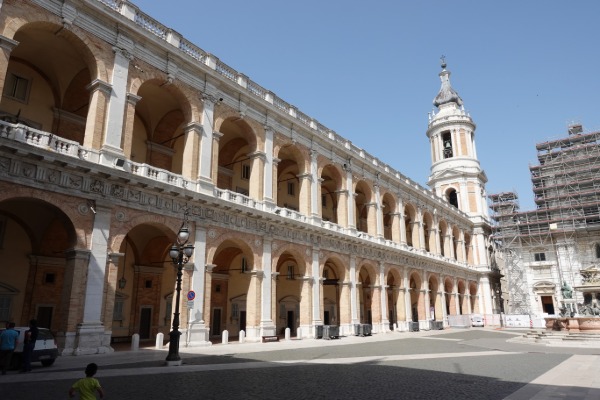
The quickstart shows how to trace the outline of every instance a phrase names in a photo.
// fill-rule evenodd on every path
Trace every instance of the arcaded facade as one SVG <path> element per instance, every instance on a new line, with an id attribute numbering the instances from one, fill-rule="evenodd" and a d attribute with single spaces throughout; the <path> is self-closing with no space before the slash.
<path id="1" fill-rule="evenodd" d="M 5 0 L 0 3 L 0 197 L 0 322 L 14 321 L 21 326 L 33 317 L 57 334 L 62 355 L 110 352 L 112 342 L 139 334 L 141 340 L 154 340 L 159 332 L 168 337 L 173 318 L 176 273 L 169 252 L 186 213 L 195 252 L 184 268 L 181 307 L 182 346 L 206 345 L 225 331 L 233 338 L 243 330 L 248 341 L 260 341 L 262 336 L 280 335 L 289 327 L 291 336 L 311 339 L 321 325 L 338 326 L 342 335 L 354 334 L 356 324 L 370 324 L 374 333 L 408 330 L 410 321 L 427 330 L 433 320 L 447 327 L 451 316 L 492 313 L 489 276 L 489 223 L 484 205 L 486 179 L 475 154 L 475 125 L 450 86 L 448 71 L 441 71 L 442 87 L 435 102 L 440 112 L 431 116 L 427 132 L 432 150 L 431 190 L 421 186 L 386 164 L 144 13 L 131 2 L 119 0 Z M 197 294 L 192 302 L 185 297 L 191 289 Z"/>

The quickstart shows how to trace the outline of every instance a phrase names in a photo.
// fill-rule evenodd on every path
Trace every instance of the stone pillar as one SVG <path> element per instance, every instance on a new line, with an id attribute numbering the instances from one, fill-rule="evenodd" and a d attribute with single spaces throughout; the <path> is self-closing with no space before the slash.
<path id="1" fill-rule="evenodd" d="M 356 264 L 356 255 L 350 255 L 350 263 L 349 270 L 350 276 L 351 294 L 351 311 L 352 325 L 361 323 L 360 322 L 358 310 L 358 298 L 357 287 Z"/>
<path id="2" fill-rule="evenodd" d="M 399 217 L 400 239 L 400 243 L 406 245 L 407 243 L 406 220 L 405 222 L 404 207 L 401 201 L 399 201 Z"/>
<path id="3" fill-rule="evenodd" d="M 380 332 L 385 332 L 389 330 L 389 323 L 387 303 L 387 285 L 385 285 L 385 267 L 383 262 L 379 262 L 379 275 L 378 279 L 380 283 L 380 299 L 381 323 L 381 327 Z"/>
<path id="4" fill-rule="evenodd" d="M 90 95 L 89 110 L 87 118 L 83 146 L 89 148 L 96 149 L 100 149 L 104 142 L 103 137 L 105 130 L 106 115 L 108 103 L 112 90 L 111 85 L 105 82 L 99 80 L 95 80 L 86 87 L 91 93 Z"/>
<path id="5" fill-rule="evenodd" d="M 341 226 L 347 228 L 349 227 L 349 219 L 348 221 L 349 212 L 347 208 L 349 203 L 348 200 L 348 190 L 341 190 L 336 193 L 338 193 L 338 200 L 337 219 L 337 223 Z"/>
<path id="6" fill-rule="evenodd" d="M 300 189 L 299 187 L 299 212 L 306 216 L 311 216 L 310 206 L 311 208 L 311 186 L 313 185 L 312 178 L 311 174 L 301 174 L 297 176 L 299 180 Z"/>
<path id="7" fill-rule="evenodd" d="M 205 322 L 204 314 L 205 310 L 205 304 L 210 302 L 210 282 L 207 287 L 207 278 L 206 249 L 206 229 L 196 224 L 194 238 L 194 246 L 195 246 L 192 265 L 193 271 L 191 282 L 191 287 L 196 294 L 191 311 L 189 314 L 188 327 L 188 336 L 187 345 L 191 347 L 198 346 L 209 346 L 212 344 L 209 339 L 209 329 Z"/>
<path id="8" fill-rule="evenodd" d="M 202 126 L 196 123 L 189 123 L 184 129 L 184 144 L 183 149 L 182 172 L 183 177 L 190 180 L 194 180 L 194 177 L 197 176 L 198 170 L 198 155 L 199 139 L 202 134 Z"/>
<path id="9" fill-rule="evenodd" d="M 460 300 L 460 295 L 458 291 L 458 287 L 457 280 L 455 277 L 453 280 L 453 289 L 455 300 L 455 310 L 456 314 L 454 315 L 461 315 L 460 309 L 461 311 Z"/>
<path id="10" fill-rule="evenodd" d="M 135 159 L 132 153 L 133 133 L 134 129 L 135 115 L 135 109 L 137 104 L 142 98 L 131 93 L 128 93 L 126 98 L 124 124 L 122 140 L 122 146 L 124 157 L 128 158 L 135 162 L 139 162 L 142 163 L 146 161 L 145 159 Z"/>
<path id="11" fill-rule="evenodd" d="M 381 201 L 380 190 L 379 185 L 375 185 L 375 198 L 376 198 L 375 202 L 376 234 L 377 238 L 384 238 L 383 225 L 383 213 Z"/>
<path id="12" fill-rule="evenodd" d="M 313 308 L 312 311 L 312 322 L 313 326 L 319 325 L 323 324 L 321 308 L 321 287 L 322 285 L 320 273 L 319 256 L 319 248 L 315 247 L 312 250 L 312 278 L 313 282 L 312 303 Z"/>
<path id="13" fill-rule="evenodd" d="M 102 151 L 114 154 L 118 156 L 123 154 L 122 146 L 122 136 L 127 97 L 127 89 L 129 64 L 132 59 L 132 55 L 127 50 L 115 46 L 113 49 L 115 56 L 112 76 L 111 78 L 112 88 L 108 105 L 106 128 L 104 134 L 104 141 L 102 147 Z M 118 34 L 119 38 L 123 39 L 122 35 Z M 128 41 L 131 46 L 133 46 L 132 42 Z"/>
<path id="14" fill-rule="evenodd" d="M 265 145 L 264 143 L 265 148 L 264 177 L 263 179 L 264 185 L 263 197 L 264 201 L 270 203 L 274 205 L 275 201 L 273 194 L 273 130 L 270 126 L 265 126 Z"/>
<path id="15" fill-rule="evenodd" d="M 412 308 L 410 281 L 408 275 L 408 271 L 409 270 L 405 269 L 403 278 L 405 287 L 405 309 L 406 321 L 412 321 Z"/>
<path id="16" fill-rule="evenodd" d="M 261 294 L 261 318 L 260 322 L 261 332 L 261 336 L 271 336 L 276 335 L 276 326 L 273 321 L 272 306 L 271 302 L 272 296 L 272 237 L 265 236 L 263 239 L 262 271 L 264 275 L 264 279 L 262 279 Z M 249 301 L 252 298 L 248 297 Z"/>
<path id="17" fill-rule="evenodd" d="M 199 170 L 198 179 L 198 190 L 202 193 L 212 195 L 216 182 L 216 177 L 218 173 L 218 165 L 216 162 L 218 159 L 218 143 L 216 143 L 216 158 L 213 149 L 213 140 L 218 138 L 213 138 L 214 120 L 214 111 L 215 105 L 218 99 L 207 93 L 202 94 L 203 108 L 201 121 L 202 135 L 200 146 L 198 165 Z"/>
<path id="18" fill-rule="evenodd" d="M 422 274 L 423 282 L 424 301 L 425 315 L 425 320 L 427 321 L 431 320 L 430 309 L 431 306 L 430 301 L 430 293 L 429 282 L 427 278 L 427 274 L 424 270 Z"/>
<path id="19" fill-rule="evenodd" d="M 353 178 L 351 169 L 349 165 L 346 168 L 346 188 L 348 192 L 347 205 L 348 218 L 347 216 L 348 223 L 347 226 L 350 229 L 356 229 L 356 225 L 355 206 L 354 201 L 353 182 Z"/>
<path id="20" fill-rule="evenodd" d="M 113 322 L 114 306 L 115 302 L 116 290 L 118 286 L 118 273 L 120 258 L 125 256 L 125 253 L 110 253 L 108 256 L 106 272 L 106 283 L 104 293 L 105 301 L 103 307 L 103 318 L 102 322 L 104 326 L 111 327 Z"/>
<path id="21" fill-rule="evenodd" d="M 367 232 L 369 235 L 376 236 L 378 235 L 377 227 L 378 219 L 378 208 L 375 202 L 365 204 L 365 207 L 367 207 Z"/>
<path id="22" fill-rule="evenodd" d="M 278 204 L 278 193 L 277 189 L 278 185 L 277 180 L 278 165 L 281 160 L 277 158 L 274 157 L 272 161 L 273 162 L 272 171 L 272 180 L 271 184 L 273 189 L 274 189 L 272 193 L 273 199 L 273 204 L 276 205 Z"/>
<path id="23" fill-rule="evenodd" d="M 82 318 L 83 312 L 82 298 L 85 288 L 86 271 L 88 267 L 90 255 L 90 251 L 86 249 L 73 249 L 66 252 L 66 260 L 60 307 L 62 311 L 59 316 L 60 320 L 59 326 L 64 330 L 57 333 L 58 348 L 62 349 L 61 355 L 73 355 L 77 346 L 77 342 L 78 336 L 77 327 Z"/>
<path id="24" fill-rule="evenodd" d="M 0 93 L 3 93 L 6 79 L 9 62 L 11 51 L 17 46 L 19 42 L 15 41 L 4 36 L 0 36 Z M 0 6 L 1 9 L 1 3 Z"/>
<path id="25" fill-rule="evenodd" d="M 352 313 L 352 302 L 351 298 L 352 284 L 350 281 L 346 281 L 340 284 L 340 303 L 339 318 L 340 328 L 344 332 L 348 334 L 353 334 Z"/>
<path id="26" fill-rule="evenodd" d="M 480 308 L 481 306 L 480 312 L 489 314 L 493 313 L 493 308 L 490 283 L 487 275 L 483 275 L 479 278 Z M 483 304 L 480 303 L 483 302 Z"/>
<path id="27" fill-rule="evenodd" d="M 264 192 L 264 177 L 263 173 L 264 169 L 264 160 L 265 156 L 264 153 L 258 151 L 248 155 L 248 157 L 251 161 L 251 172 L 249 188 L 249 197 L 258 201 L 262 201 L 262 197 Z"/>
<path id="28" fill-rule="evenodd" d="M 75 355 L 104 353 L 112 351 L 110 344 L 111 330 L 105 332 L 105 328 L 102 322 L 102 311 L 104 296 L 105 273 L 107 268 L 108 238 L 110 234 L 111 208 L 96 203 L 91 241 L 91 249 L 87 266 L 87 276 L 83 293 L 83 302 L 81 296 L 76 301 L 83 305 L 83 320 L 77 325 L 76 334 L 76 345 L 74 351 Z"/>
<path id="29" fill-rule="evenodd" d="M 426 249 L 425 236 L 424 226 L 423 221 L 423 214 L 421 209 L 417 210 L 418 231 L 419 245 L 414 247 L 416 248 L 424 250 Z"/>
<path id="30" fill-rule="evenodd" d="M 302 279 L 301 295 L 300 304 L 300 327 L 302 331 L 302 337 L 309 337 L 310 328 L 312 319 L 312 311 L 311 307 L 312 303 L 311 293 L 313 284 L 313 278 L 310 276 L 303 276 Z"/>
<path id="31" fill-rule="evenodd" d="M 318 165 L 317 161 L 318 153 L 315 149 L 310 151 L 311 159 L 311 183 L 311 201 L 310 205 L 311 215 L 312 221 L 320 225 L 321 216 L 321 212 L 319 192 L 319 184 L 320 180 L 318 176 Z"/>
<path id="32" fill-rule="evenodd" d="M 215 166 L 211 170 L 211 176 L 215 186 L 217 186 L 219 170 L 218 164 L 219 154 L 219 142 L 223 135 L 222 133 L 213 130 L 212 135 L 211 155 L 212 159 L 211 162 L 211 166 Z M 205 135 L 203 137 L 202 142 L 207 140 Z M 199 168 L 201 169 L 203 168 L 200 164 Z"/>
<path id="33" fill-rule="evenodd" d="M 212 319 L 211 310 L 211 299 L 212 289 L 213 271 L 216 266 L 215 264 L 205 264 L 205 272 L 204 276 L 205 280 L 204 285 L 205 290 L 202 294 L 203 299 L 202 312 L 200 315 L 202 319 L 198 322 L 204 321 L 206 329 L 210 331 L 211 317 Z M 195 311 L 191 314 L 196 315 Z M 196 284 L 196 281 L 193 282 Z"/>

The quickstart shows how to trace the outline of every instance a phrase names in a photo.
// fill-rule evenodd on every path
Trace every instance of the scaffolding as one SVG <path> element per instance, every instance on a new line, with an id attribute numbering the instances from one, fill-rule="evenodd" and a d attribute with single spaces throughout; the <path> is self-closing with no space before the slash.
<path id="1" fill-rule="evenodd" d="M 538 165 L 529 166 L 535 203 L 538 209 L 523 212 L 519 210 L 518 195 L 512 191 L 488 195 L 494 223 L 492 237 L 504 256 L 504 285 L 508 286 L 508 313 L 530 313 L 532 308 L 531 299 L 532 290 L 524 263 L 539 266 L 538 273 L 550 264 L 556 267 L 548 280 L 559 286 L 561 281 L 568 281 L 572 286 L 580 283 L 573 269 L 587 266 L 596 261 L 588 245 L 581 244 L 592 237 L 600 237 L 600 132 L 584 133 L 581 125 L 569 126 L 568 137 L 536 144 Z M 546 261 L 546 253 L 551 255 Z"/>

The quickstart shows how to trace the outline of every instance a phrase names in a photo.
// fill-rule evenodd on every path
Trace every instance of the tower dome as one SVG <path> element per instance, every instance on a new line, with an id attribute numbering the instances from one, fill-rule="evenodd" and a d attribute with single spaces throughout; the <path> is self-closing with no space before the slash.
<path id="1" fill-rule="evenodd" d="M 450 83 L 450 71 L 446 71 L 446 64 L 444 59 L 442 56 L 442 71 L 439 75 L 441 80 L 441 86 L 440 90 L 435 98 L 434 97 L 433 103 L 438 109 L 441 105 L 453 102 L 459 106 L 463 106 L 463 102 L 458 94 L 452 87 Z"/>

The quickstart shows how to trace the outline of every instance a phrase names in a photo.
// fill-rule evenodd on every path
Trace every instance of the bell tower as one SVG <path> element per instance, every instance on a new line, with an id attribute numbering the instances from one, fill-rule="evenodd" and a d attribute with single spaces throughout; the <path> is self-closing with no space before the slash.
<path id="1" fill-rule="evenodd" d="M 487 179 L 486 174 L 481 168 L 477 155 L 475 141 L 475 132 L 476 126 L 469 114 L 464 110 L 463 101 L 450 84 L 450 72 L 446 68 L 446 62 L 442 56 L 442 70 L 439 75 L 441 79 L 441 88 L 433 102 L 437 110 L 429 114 L 428 128 L 426 133 L 430 143 L 432 163 L 428 183 L 429 187 L 438 195 L 444 198 L 452 205 L 467 214 L 473 219 L 488 220 L 488 214 L 485 189 Z"/>

